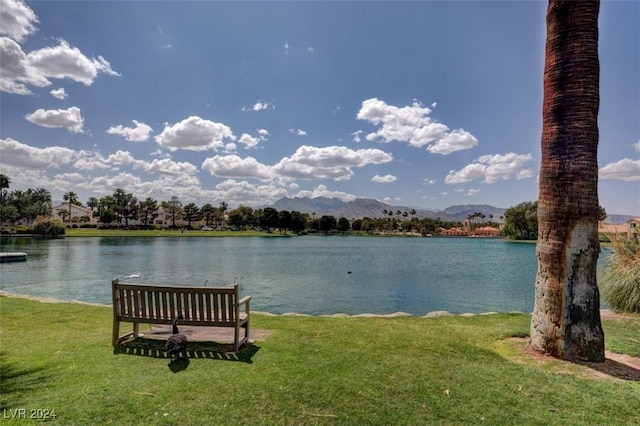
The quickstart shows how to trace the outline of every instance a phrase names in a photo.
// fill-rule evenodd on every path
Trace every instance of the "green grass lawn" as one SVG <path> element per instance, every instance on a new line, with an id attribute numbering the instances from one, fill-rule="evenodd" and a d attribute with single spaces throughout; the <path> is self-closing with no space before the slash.
<path id="1" fill-rule="evenodd" d="M 523 314 L 504 314 L 468 317 L 417 318 L 341 318 L 252 315 L 252 327 L 273 331 L 267 339 L 244 348 L 237 358 L 213 351 L 213 345 L 191 345 L 189 361 L 170 363 L 153 343 L 140 349 L 115 353 L 110 345 L 112 308 L 66 303 L 54 304 L 0 296 L 1 349 L 0 354 L 2 421 L 6 424 L 25 424 L 25 420 L 9 418 L 20 409 L 37 416 L 50 409 L 57 417 L 49 422 L 68 425 L 108 424 L 125 425 L 234 425 L 383 424 L 422 425 L 426 424 L 553 425 L 640 425 L 640 382 L 613 378 L 594 378 L 588 367 L 557 361 L 538 363 L 523 356 L 521 340 L 508 339 L 527 336 L 530 317 Z M 604 321 L 607 349 L 640 357 L 640 318 Z"/>

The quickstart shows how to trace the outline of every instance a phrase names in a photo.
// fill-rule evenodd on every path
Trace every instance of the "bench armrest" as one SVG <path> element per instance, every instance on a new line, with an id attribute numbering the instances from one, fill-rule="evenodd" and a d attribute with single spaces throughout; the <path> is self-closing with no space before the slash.
<path id="1" fill-rule="evenodd" d="M 251 296 L 244 296 L 238 303 L 238 307 L 239 307 L 244 304 L 246 305 L 245 307 L 245 311 L 248 311 L 249 307 L 249 303 L 251 299 Z"/>

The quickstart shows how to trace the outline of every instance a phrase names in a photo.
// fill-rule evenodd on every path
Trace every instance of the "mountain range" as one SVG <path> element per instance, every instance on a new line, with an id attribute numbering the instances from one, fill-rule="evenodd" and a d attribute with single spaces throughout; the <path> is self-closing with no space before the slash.
<path id="1" fill-rule="evenodd" d="M 330 215 L 337 218 L 344 217 L 349 219 L 376 218 L 385 217 L 384 211 L 393 211 L 395 216 L 396 211 L 411 213 L 415 209 L 414 217 L 435 219 L 439 218 L 444 221 L 464 221 L 471 215 L 478 212 L 484 214 L 486 221 L 490 221 L 492 216 L 494 221 L 500 221 L 507 209 L 484 204 L 453 205 L 442 210 L 432 210 L 401 206 L 394 206 L 374 199 L 358 198 L 352 201 L 346 202 L 336 198 L 318 197 L 314 198 L 304 197 L 297 197 L 293 198 L 285 197 L 266 207 L 272 207 L 278 210 L 297 211 L 320 217 L 324 215 Z M 605 221 L 609 223 L 623 223 L 632 218 L 632 216 L 625 215 L 610 214 Z"/>
<path id="2" fill-rule="evenodd" d="M 378 218 L 385 217 L 385 211 L 392 211 L 395 215 L 397 211 L 410 213 L 415 210 L 414 217 L 435 219 L 439 218 L 444 221 L 462 221 L 467 219 L 469 215 L 479 212 L 485 215 L 487 219 L 492 215 L 497 221 L 507 209 L 486 205 L 455 205 L 439 211 L 392 205 L 372 199 L 358 198 L 352 201 L 346 202 L 336 198 L 318 197 L 314 198 L 302 197 L 290 198 L 286 197 L 277 201 L 271 206 L 277 210 L 298 211 L 320 217 L 324 215 L 330 215 L 337 218 L 344 217 L 349 219 Z"/>

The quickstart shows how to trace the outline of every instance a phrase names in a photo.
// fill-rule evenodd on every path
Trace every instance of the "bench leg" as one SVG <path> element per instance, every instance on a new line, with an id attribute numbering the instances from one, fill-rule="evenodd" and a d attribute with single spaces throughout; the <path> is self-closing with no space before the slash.
<path id="1" fill-rule="evenodd" d="M 119 330 L 119 322 L 114 320 L 113 322 L 112 339 L 112 347 L 116 347 L 118 345 L 119 337 L 118 338 Z"/>
<path id="2" fill-rule="evenodd" d="M 249 340 L 249 321 L 247 321 L 244 325 L 240 326 L 236 325 L 235 329 L 234 342 L 234 352 L 238 352 L 240 348 L 241 345 Z M 244 336 L 241 341 L 240 336 L 240 328 L 244 328 Z"/>

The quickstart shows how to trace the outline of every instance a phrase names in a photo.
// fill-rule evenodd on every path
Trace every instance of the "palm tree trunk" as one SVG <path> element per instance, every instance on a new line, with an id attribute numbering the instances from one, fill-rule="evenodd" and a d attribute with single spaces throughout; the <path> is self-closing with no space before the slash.
<path id="1" fill-rule="evenodd" d="M 599 209 L 597 188 L 598 182 L 597 148 L 599 136 L 597 122 L 599 103 L 598 23 L 599 1 L 582 1 L 550 0 L 547 12 L 547 34 L 545 58 L 541 167 L 539 180 L 537 257 L 538 265 L 535 287 L 535 304 L 531 324 L 531 348 L 561 358 L 573 360 L 604 361 L 604 334 L 601 326 L 599 293 L 596 278 L 596 264 L 600 249 L 597 228 Z"/>

